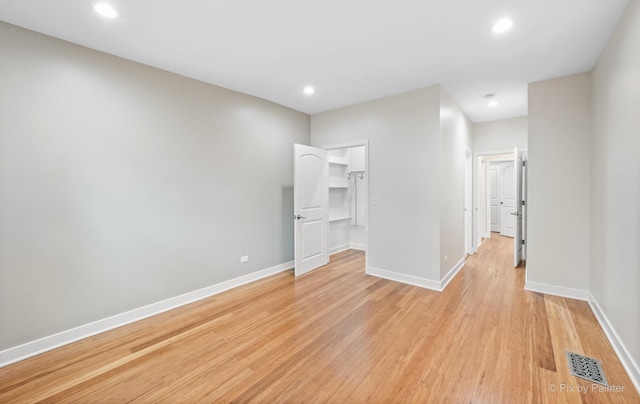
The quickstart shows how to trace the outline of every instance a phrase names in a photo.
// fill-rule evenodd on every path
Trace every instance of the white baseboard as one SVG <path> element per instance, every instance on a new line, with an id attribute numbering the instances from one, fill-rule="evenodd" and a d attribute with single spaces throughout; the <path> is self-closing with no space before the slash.
<path id="1" fill-rule="evenodd" d="M 366 247 L 364 243 L 351 243 L 350 248 L 353 249 L 361 251 L 365 251 L 366 249 Z"/>
<path id="2" fill-rule="evenodd" d="M 329 255 L 333 255 L 347 250 L 352 249 L 361 251 L 365 251 L 366 249 L 365 244 L 357 243 L 352 243 L 348 244 L 345 244 L 340 246 L 334 247 L 329 250 Z"/>
<path id="3" fill-rule="evenodd" d="M 536 292 L 541 293 L 580 300 L 587 301 L 589 298 L 590 292 L 582 290 L 559 286 L 529 281 L 525 281 L 524 289 L 528 291 Z"/>
<path id="4" fill-rule="evenodd" d="M 618 335 L 593 295 L 589 293 L 588 302 L 597 319 L 605 333 L 613 348 L 634 385 L 640 395 L 640 366 L 636 363 L 626 347 Z"/>
<path id="5" fill-rule="evenodd" d="M 462 258 L 445 276 L 441 281 L 441 289 L 439 290 L 443 291 L 449 283 L 457 274 L 462 268 L 464 266 L 465 262 L 465 258 Z"/>
<path id="6" fill-rule="evenodd" d="M 351 248 L 351 245 L 349 244 L 345 244 L 343 245 L 331 248 L 329 251 L 329 255 L 333 255 L 347 250 Z"/>
<path id="7" fill-rule="evenodd" d="M 122 313 L 49 336 L 14 347 L 0 351 L 0 367 L 5 366 L 88 337 L 173 309 L 211 296 L 225 291 L 293 268 L 294 261 L 285 263 L 190 292 L 158 302 Z"/>
<path id="8" fill-rule="evenodd" d="M 386 270 L 369 266 L 366 272 L 369 276 L 370 275 L 398 282 L 404 283 L 429 289 L 442 292 L 447 285 L 451 281 L 464 265 L 465 261 L 463 258 L 453 267 L 441 281 L 435 281 L 430 279 L 418 277 L 401 273 Z"/>
<path id="9" fill-rule="evenodd" d="M 369 267 L 366 272 L 366 274 L 398 282 L 404 283 L 429 289 L 437 291 L 441 291 L 441 286 L 440 282 L 428 279 L 386 270 L 370 266 Z"/>

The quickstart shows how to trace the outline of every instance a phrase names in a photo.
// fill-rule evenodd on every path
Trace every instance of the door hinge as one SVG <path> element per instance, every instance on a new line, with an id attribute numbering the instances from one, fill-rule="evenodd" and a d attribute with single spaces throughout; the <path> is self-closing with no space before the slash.
<path id="1" fill-rule="evenodd" d="M 525 202 L 524 199 L 522 202 L 522 206 L 525 206 Z"/>
<path id="2" fill-rule="evenodd" d="M 525 245 L 525 241 L 524 238 L 522 241 L 522 245 Z"/>
<path id="3" fill-rule="evenodd" d="M 522 161 L 522 166 L 525 167 L 526 165 L 526 161 Z"/>

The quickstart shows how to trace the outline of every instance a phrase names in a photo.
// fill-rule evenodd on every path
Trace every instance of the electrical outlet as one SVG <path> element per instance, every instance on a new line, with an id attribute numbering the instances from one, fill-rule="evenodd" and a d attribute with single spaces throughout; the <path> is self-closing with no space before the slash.
<path id="1" fill-rule="evenodd" d="M 372 199 L 372 203 L 373 205 L 377 205 L 379 204 L 379 200 L 378 196 L 373 196 Z"/>
<path id="2" fill-rule="evenodd" d="M 245 256 L 241 256 L 240 258 L 240 262 L 243 263 L 247 262 L 249 260 L 249 256 L 247 255 Z"/>

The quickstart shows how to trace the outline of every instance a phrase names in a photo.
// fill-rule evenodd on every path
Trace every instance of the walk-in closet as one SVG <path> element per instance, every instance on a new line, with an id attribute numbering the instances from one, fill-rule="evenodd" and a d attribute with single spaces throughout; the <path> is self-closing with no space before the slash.
<path id="1" fill-rule="evenodd" d="M 329 246 L 331 254 L 350 248 L 364 250 L 366 241 L 366 207 L 367 199 L 365 161 L 365 146 L 354 147 L 329 150 Z"/>

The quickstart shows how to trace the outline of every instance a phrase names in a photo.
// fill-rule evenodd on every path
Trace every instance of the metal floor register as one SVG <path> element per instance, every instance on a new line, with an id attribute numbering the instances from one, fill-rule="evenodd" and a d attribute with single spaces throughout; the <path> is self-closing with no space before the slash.
<path id="1" fill-rule="evenodd" d="M 599 361 L 588 357 L 571 352 L 566 351 L 570 372 L 573 375 L 601 385 L 608 386 L 608 383 L 605 376 Z"/>

